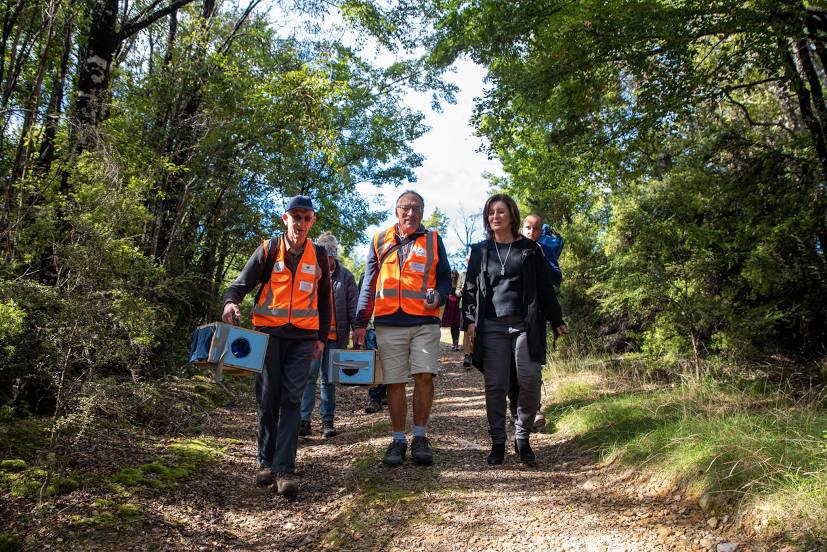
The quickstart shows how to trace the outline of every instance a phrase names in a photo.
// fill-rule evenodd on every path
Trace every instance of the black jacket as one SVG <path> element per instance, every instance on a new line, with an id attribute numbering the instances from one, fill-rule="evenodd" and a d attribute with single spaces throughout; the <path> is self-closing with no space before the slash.
<path id="1" fill-rule="evenodd" d="M 546 319 L 555 327 L 564 324 L 560 306 L 555 294 L 549 272 L 546 267 L 544 256 L 536 242 L 533 247 L 523 249 L 521 262 L 523 285 L 523 311 L 530 357 L 533 362 L 546 363 Z M 481 331 L 485 324 L 485 309 L 490 293 L 490 278 L 484 269 L 487 265 L 489 240 L 472 245 L 462 299 L 462 314 L 468 322 L 477 324 L 472 356 L 474 366 L 483 371 Z"/>

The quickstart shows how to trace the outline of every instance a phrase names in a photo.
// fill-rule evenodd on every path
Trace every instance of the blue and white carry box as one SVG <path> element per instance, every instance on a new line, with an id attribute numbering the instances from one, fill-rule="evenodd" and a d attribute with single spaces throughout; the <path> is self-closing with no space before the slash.
<path id="1" fill-rule="evenodd" d="M 383 375 L 381 361 L 376 350 L 361 350 L 331 349 L 328 353 L 328 369 L 329 381 L 345 385 L 363 385 L 372 386 L 383 383 Z"/>
<path id="2" fill-rule="evenodd" d="M 190 354 L 190 362 L 213 370 L 215 382 L 220 383 L 222 379 L 222 373 L 246 375 L 254 375 L 261 372 L 264 366 L 269 335 L 265 333 L 220 322 L 202 325 L 193 332 Z"/>

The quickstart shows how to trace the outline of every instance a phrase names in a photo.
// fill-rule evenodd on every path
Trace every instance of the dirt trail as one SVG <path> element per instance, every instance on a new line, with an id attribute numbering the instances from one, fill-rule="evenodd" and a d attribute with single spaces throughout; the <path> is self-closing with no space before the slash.
<path id="1" fill-rule="evenodd" d="M 461 355 L 442 345 L 442 365 L 429 433 L 437 455 L 433 467 L 416 467 L 409 462 L 394 470 L 381 465 L 381 456 L 390 434 L 387 410 L 365 415 L 366 388 L 340 387 L 337 391 L 337 424 L 341 435 L 328 440 L 318 435 L 318 419 L 314 419 L 315 435 L 300 440 L 298 463 L 301 489 L 299 499 L 291 503 L 276 495 L 272 488 L 262 489 L 253 486 L 255 419 L 252 397 L 240 407 L 219 412 L 204 433 L 209 436 L 238 439 L 219 461 L 208 464 L 199 476 L 170 493 L 144 504 L 144 522 L 75 544 L 84 549 L 119 550 L 451 550 L 709 550 L 729 539 L 708 528 L 700 512 L 684 503 L 680 495 L 653 496 L 554 434 L 539 433 L 531 438 L 539 462 L 536 468 L 521 467 L 514 451 L 509 449 L 504 466 L 493 468 L 484 463 L 489 447 L 482 392 L 482 375 L 475 370 L 466 371 L 460 364 Z"/>

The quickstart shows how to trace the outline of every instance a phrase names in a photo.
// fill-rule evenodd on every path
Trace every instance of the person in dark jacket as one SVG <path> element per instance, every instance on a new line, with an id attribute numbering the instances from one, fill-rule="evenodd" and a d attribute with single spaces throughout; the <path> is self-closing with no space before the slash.
<path id="1" fill-rule="evenodd" d="M 459 340 L 461 318 L 459 306 L 459 297 L 457 294 L 457 288 L 459 277 L 459 273 L 455 270 L 451 270 L 451 289 L 448 294 L 446 305 L 442 316 L 441 325 L 450 329 L 452 340 L 452 351 L 460 351 Z"/>
<path id="2" fill-rule="evenodd" d="M 347 349 L 350 332 L 355 321 L 358 292 L 353 274 L 338 262 L 338 239 L 328 231 L 316 239 L 316 245 L 325 248 L 331 275 L 332 297 L 333 309 L 330 330 L 322 359 L 311 362 L 311 371 L 301 404 L 301 422 L 299 430 L 299 436 L 312 435 L 311 416 L 315 406 L 316 384 L 321 371 L 320 408 L 323 436 L 328 439 L 338 434 L 334 424 L 335 412 L 335 383 L 329 379 L 328 360 L 330 349 Z"/>
<path id="3" fill-rule="evenodd" d="M 482 216 L 488 239 L 472 246 L 463 296 L 463 313 L 469 320 L 467 332 L 473 343 L 473 364 L 484 373 L 486 409 L 493 449 L 486 459 L 489 465 L 500 465 L 504 461 L 506 438 L 506 398 L 509 388 L 509 369 L 513 358 L 520 387 L 515 435 L 515 449 L 524 465 L 536 465 L 536 459 L 529 440 L 540 398 L 541 382 L 541 368 L 546 356 L 546 319 L 558 334 L 567 333 L 542 252 L 537 243 L 519 235 L 520 216 L 518 207 L 512 198 L 504 194 L 495 194 L 486 201 Z"/>
<path id="4" fill-rule="evenodd" d="M 329 268 L 326 251 L 308 240 L 308 233 L 316 219 L 312 200 L 306 196 L 296 196 L 288 200 L 282 219 L 287 228 L 285 233 L 262 243 L 251 256 L 242 271 L 225 293 L 222 320 L 228 324 L 237 321 L 241 314 L 238 306 L 247 294 L 260 286 L 252 314 L 255 329 L 269 334 L 264 370 L 256 376 L 255 386 L 258 421 L 258 470 L 255 482 L 261 486 L 271 485 L 275 479 L 277 492 L 289 499 L 297 497 L 298 485 L 294 475 L 300 417 L 300 402 L 307 380 L 312 359 L 321 357 L 329 331 L 331 313 Z"/>

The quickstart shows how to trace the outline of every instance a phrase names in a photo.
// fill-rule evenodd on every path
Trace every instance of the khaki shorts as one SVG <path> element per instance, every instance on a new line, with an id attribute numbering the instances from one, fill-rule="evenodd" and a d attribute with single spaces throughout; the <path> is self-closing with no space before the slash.
<path id="1" fill-rule="evenodd" d="M 384 384 L 406 383 L 412 374 L 425 373 L 438 374 L 438 352 L 441 333 L 439 324 L 425 324 L 411 327 L 389 326 L 376 325 L 376 334 L 378 350 L 383 366 Z"/>

